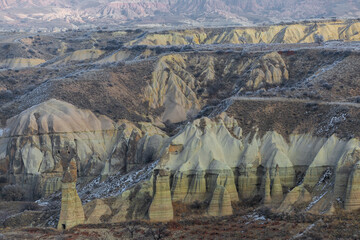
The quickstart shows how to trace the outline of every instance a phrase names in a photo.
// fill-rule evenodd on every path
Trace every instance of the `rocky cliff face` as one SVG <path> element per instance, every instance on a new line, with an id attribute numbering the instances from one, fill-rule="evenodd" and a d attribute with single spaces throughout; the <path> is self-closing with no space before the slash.
<path id="1" fill-rule="evenodd" d="M 107 176 L 120 171 L 125 172 L 135 166 L 152 160 L 152 153 L 162 141 L 162 136 L 151 137 L 152 132 L 164 135 L 160 130 L 148 128 L 147 134 L 143 140 L 142 131 L 130 122 L 121 122 L 116 123 L 104 116 L 98 116 L 87 110 L 80 110 L 70 104 L 53 99 L 29 109 L 9 120 L 6 128 L 1 139 L 1 157 L 2 173 L 12 184 L 20 184 L 27 190 L 28 198 L 35 198 L 49 194 L 60 189 L 61 185 L 60 181 L 63 174 L 63 164 L 70 159 L 76 159 L 78 174 L 80 182 L 89 180 L 99 175 Z M 137 152 L 137 147 L 141 148 L 141 154 Z M 137 144 L 141 138 L 141 143 Z"/>
<path id="2" fill-rule="evenodd" d="M 284 25 L 276 25 L 263 27 L 241 28 L 231 28 L 224 31 L 217 29 L 199 29 L 170 31 L 154 33 L 150 33 L 140 39 L 130 42 L 130 44 L 149 45 L 172 45 L 195 44 L 235 44 L 268 43 L 311 43 L 315 42 L 316 38 L 321 35 L 324 41 L 336 40 L 355 41 L 360 37 L 358 30 L 360 26 L 357 21 L 352 22 L 340 21 L 327 21 L 315 23 L 299 23 Z"/>
<path id="3" fill-rule="evenodd" d="M 85 223 L 113 223 L 135 219 L 166 221 L 179 217 L 179 209 L 185 206 L 185 210 L 195 206 L 203 216 L 230 216 L 239 202 L 245 204 L 254 203 L 280 211 L 294 212 L 301 211 L 318 214 L 334 212 L 337 207 L 352 210 L 360 208 L 357 199 L 360 126 L 359 97 L 359 44 L 351 41 L 358 38 L 357 21 L 323 22 L 272 26 L 261 28 L 204 29 L 162 32 L 122 31 L 97 31 L 90 34 L 81 31 L 60 34 L 56 37 L 44 35 L 17 40 L 26 48 L 13 53 L 15 59 L 28 49 L 38 49 L 30 55 L 47 61 L 36 66 L 26 65 L 15 70 L 9 65 L 0 72 L 0 136 L 0 172 L 2 184 L 16 184 L 26 190 L 26 199 L 46 198 L 39 202 L 49 201 L 60 206 L 58 191 L 62 185 L 65 193 L 75 196 L 75 182 L 64 186 L 61 181 L 66 163 L 73 159 L 77 169 L 77 191 L 84 206 Z M 330 39 L 338 39 L 346 33 L 347 42 L 307 43 L 319 32 Z M 9 54 L 18 44 L 1 45 L 2 59 L 11 59 Z M 59 46 L 59 56 L 47 49 L 51 42 Z M 284 41 L 303 42 L 294 44 L 266 44 L 261 42 L 279 43 Z M 161 46 L 161 44 L 187 44 L 188 46 Z M 246 39 L 253 39 L 257 44 L 248 44 Z M 53 219 L 45 223 L 54 227 Z M 141 46 L 137 44 L 147 44 L 160 46 Z M 56 71 L 60 65 L 63 71 Z M 68 40 L 73 35 L 78 36 Z"/>
<path id="4" fill-rule="evenodd" d="M 77 173 L 76 161 L 73 158 L 70 162 L 64 163 L 66 168 L 62 179 L 62 192 L 61 209 L 57 229 L 62 230 L 69 229 L 77 225 L 84 223 L 85 217 L 84 212 L 81 201 L 76 191 Z"/>
<path id="5" fill-rule="evenodd" d="M 173 137 L 168 139 L 161 151 L 161 157 L 153 176 L 154 188 L 145 190 L 153 197 L 148 216 L 152 221 L 166 221 L 172 219 L 173 213 L 172 203 L 181 202 L 187 204 L 198 202 L 207 205 L 207 214 L 214 216 L 232 215 L 231 203 L 252 201 L 256 199 L 265 205 L 280 211 L 293 211 L 296 206 L 306 206 L 306 210 L 314 213 L 331 212 L 333 204 L 340 202 L 346 202 L 342 207 L 346 209 L 359 209 L 360 207 L 356 202 L 356 177 L 359 146 L 359 141 L 355 139 L 345 141 L 333 136 L 329 138 L 315 137 L 308 134 L 292 134 L 289 139 L 285 139 L 279 134 L 272 130 L 261 136 L 257 134 L 252 137 L 243 133 L 236 120 L 223 115 L 215 121 L 205 118 L 200 119 L 188 124 L 180 133 Z M 129 190 L 129 195 L 136 194 L 136 190 Z"/>

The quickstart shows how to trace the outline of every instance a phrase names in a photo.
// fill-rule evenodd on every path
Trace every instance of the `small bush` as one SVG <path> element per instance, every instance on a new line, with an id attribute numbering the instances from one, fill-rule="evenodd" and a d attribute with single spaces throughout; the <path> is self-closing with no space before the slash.
<path id="1" fill-rule="evenodd" d="M 20 201 L 24 200 L 24 195 L 25 193 L 23 189 L 18 185 L 7 185 L 2 188 L 1 194 L 2 198 L 6 201 Z"/>
<path id="2" fill-rule="evenodd" d="M 26 210 L 35 211 L 40 209 L 40 207 L 37 203 L 33 202 L 28 202 L 30 203 L 26 203 L 24 206 L 24 210 Z"/>

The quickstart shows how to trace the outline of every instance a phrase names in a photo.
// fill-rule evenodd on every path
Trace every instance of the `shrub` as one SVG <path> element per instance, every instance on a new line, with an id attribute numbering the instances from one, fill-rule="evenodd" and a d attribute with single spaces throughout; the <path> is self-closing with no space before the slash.
<path id="1" fill-rule="evenodd" d="M 24 195 L 25 193 L 23 189 L 18 185 L 8 185 L 3 187 L 1 192 L 2 198 L 6 201 L 20 201 L 24 200 Z"/>
<path id="2" fill-rule="evenodd" d="M 24 210 L 28 210 L 35 211 L 40 209 L 40 207 L 37 203 L 33 202 L 28 202 L 30 203 L 26 203 L 24 206 Z"/>

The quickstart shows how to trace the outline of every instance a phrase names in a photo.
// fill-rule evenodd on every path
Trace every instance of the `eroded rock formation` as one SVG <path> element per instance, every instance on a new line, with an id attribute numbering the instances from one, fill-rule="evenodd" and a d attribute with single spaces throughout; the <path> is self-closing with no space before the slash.
<path id="1" fill-rule="evenodd" d="M 73 158 L 68 164 L 67 169 L 64 174 L 62 181 L 62 192 L 61 209 L 60 216 L 57 228 L 60 230 L 64 230 L 69 229 L 77 225 L 84 223 L 85 217 L 83 207 L 80 199 L 77 193 L 76 187 L 77 177 L 77 171 L 76 162 Z"/>
<path id="2" fill-rule="evenodd" d="M 359 32 L 360 24 L 357 22 L 335 21 L 325 22 L 321 23 L 298 23 L 287 25 L 275 25 L 267 27 L 250 28 L 228 29 L 222 32 L 215 29 L 205 31 L 200 29 L 188 30 L 171 31 L 156 33 L 151 33 L 140 39 L 134 40 L 129 44 L 150 45 L 179 45 L 195 43 L 196 44 L 223 44 L 230 43 L 234 44 L 255 43 L 310 43 L 315 42 L 316 35 L 322 35 L 325 41 L 334 40 L 347 40 L 354 41 L 360 38 Z M 190 43 L 188 39 L 193 39 Z"/>
<path id="3" fill-rule="evenodd" d="M 38 105 L 34 106 L 9 120 L 5 131 L 0 141 L 0 163 L 4 169 L 3 173 L 10 183 L 19 184 L 26 190 L 27 198 L 31 199 L 46 196 L 60 189 L 60 183 L 63 173 L 62 163 L 64 157 L 77 159 L 79 182 L 84 182 L 99 175 L 107 176 L 121 171 L 125 172 L 135 166 L 155 160 L 155 152 L 161 147 L 163 139 L 167 136 L 155 127 L 147 127 L 148 131 L 143 138 L 142 131 L 133 124 L 124 120 L 117 123 L 104 116 L 97 116 L 89 110 L 81 110 L 72 105 L 62 101 L 53 99 Z M 152 134 L 163 134 L 153 138 Z M 137 153 L 138 146 L 141 153 Z M 137 145 L 140 140 L 141 144 Z"/>
<path id="4" fill-rule="evenodd" d="M 170 174 L 164 170 L 156 171 L 153 177 L 154 184 L 153 191 L 153 197 L 152 202 L 149 209 L 149 217 L 151 221 L 168 221 L 172 220 L 174 216 L 169 182 L 171 182 L 169 178 Z"/>

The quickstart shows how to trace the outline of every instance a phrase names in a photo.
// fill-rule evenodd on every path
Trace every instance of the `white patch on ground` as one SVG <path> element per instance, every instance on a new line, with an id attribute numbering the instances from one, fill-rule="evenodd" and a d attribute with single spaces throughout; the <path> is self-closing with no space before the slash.
<path id="1" fill-rule="evenodd" d="M 301 238 L 304 234 L 308 233 L 311 229 L 315 227 L 319 221 L 320 221 L 322 220 L 318 220 L 318 221 L 310 225 L 302 232 L 297 234 L 290 239 L 291 240 Z"/>
<path id="2" fill-rule="evenodd" d="M 265 224 L 263 223 L 267 221 L 267 220 L 265 216 L 261 215 L 260 215 L 256 212 L 254 210 L 254 212 L 245 216 L 242 217 L 245 218 L 247 222 L 246 221 L 245 225 L 251 224 L 249 223 L 260 222 L 259 224 Z"/>
<path id="3" fill-rule="evenodd" d="M 153 171 L 158 162 L 157 160 L 141 169 L 130 172 L 124 175 L 120 173 L 108 177 L 105 181 L 101 182 L 101 176 L 97 177 L 84 187 L 81 188 L 77 187 L 78 193 L 83 203 L 89 202 L 95 199 L 99 199 L 103 198 L 114 197 L 119 195 L 136 184 L 140 182 L 150 178 Z"/>

